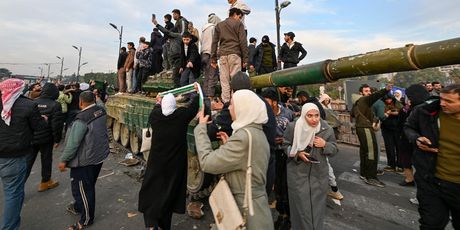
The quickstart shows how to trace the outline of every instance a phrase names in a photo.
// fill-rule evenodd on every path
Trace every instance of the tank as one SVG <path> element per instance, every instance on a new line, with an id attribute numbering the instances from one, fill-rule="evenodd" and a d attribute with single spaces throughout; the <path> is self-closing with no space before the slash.
<path id="1" fill-rule="evenodd" d="M 252 88 L 260 88 L 272 86 L 290 86 L 316 84 L 336 81 L 340 79 L 379 74 L 415 70 L 448 65 L 460 64 L 460 38 L 456 38 L 420 45 L 409 44 L 403 47 L 390 49 L 384 49 L 367 53 L 344 57 L 333 60 L 326 60 L 258 76 L 251 78 Z M 149 115 L 156 102 L 154 97 L 156 93 L 168 90 L 173 88 L 172 71 L 166 71 L 149 78 L 143 89 L 153 97 L 137 95 L 117 95 L 109 97 L 106 107 L 109 117 L 108 126 L 112 128 L 114 141 L 120 141 L 123 146 L 130 148 L 133 153 L 139 153 L 141 142 L 141 129 L 147 127 Z M 188 133 L 188 186 L 189 193 L 197 193 L 206 184 L 205 175 L 200 169 L 196 153 L 193 131 L 197 121 L 192 121 L 189 126 Z M 148 159 L 148 153 L 144 153 L 144 158 Z"/>

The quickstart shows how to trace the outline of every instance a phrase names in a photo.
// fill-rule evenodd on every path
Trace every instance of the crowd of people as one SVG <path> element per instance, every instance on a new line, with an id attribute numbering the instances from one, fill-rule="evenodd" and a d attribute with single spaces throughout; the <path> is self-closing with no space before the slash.
<path id="1" fill-rule="evenodd" d="M 295 67 L 308 54 L 291 31 L 285 34 L 285 42 L 278 57 L 268 36 L 263 36 L 258 46 L 256 37 L 248 39 L 248 29 L 243 21 L 252 10 L 240 0 L 229 0 L 228 17 L 223 21 L 214 13 L 209 14 L 208 21 L 201 33 L 176 9 L 164 16 L 164 27 L 152 16 L 154 28 L 149 41 L 141 36 L 137 50 L 133 42 L 128 42 L 128 50 L 121 48 L 118 63 L 119 93 L 142 93 L 142 86 L 150 75 L 166 70 L 172 71 L 175 87 L 194 83 L 202 75 L 204 97 L 210 99 L 207 107 L 200 108 L 198 93 L 187 94 L 188 106 L 179 108 L 173 95 L 157 96 L 157 103 L 149 116 L 149 125 L 152 129 L 152 143 L 143 182 L 139 194 L 139 211 L 143 213 L 146 229 L 171 229 L 173 213 L 183 214 L 186 210 L 187 156 L 187 131 L 190 121 L 197 116 L 199 122 L 194 131 L 197 152 L 201 168 L 207 174 L 224 175 L 239 208 L 243 213 L 247 229 L 324 229 L 327 197 L 342 199 L 329 158 L 338 153 L 337 139 L 340 122 L 331 107 L 331 98 L 326 94 L 313 96 L 304 91 L 295 92 L 295 87 L 273 87 L 264 89 L 257 94 L 251 87 L 250 76 L 274 72 L 282 62 L 284 69 Z M 460 172 L 459 137 L 454 134 L 460 127 L 460 85 L 456 84 L 443 87 L 437 82 L 411 85 L 404 92 L 396 90 L 392 95 L 391 83 L 379 91 L 363 84 L 358 91 L 361 95 L 351 110 L 360 144 L 360 177 L 366 184 L 379 187 L 386 185 L 377 178 L 384 172 L 405 172 L 401 186 L 417 186 L 421 229 L 443 229 L 451 219 L 455 229 L 460 229 Z M 102 102 L 107 97 L 95 88 L 95 82 L 65 86 L 48 83 L 33 84 L 27 91 L 23 80 L 9 79 L 0 83 L 2 110 L 0 125 L 0 170 L 5 198 L 2 229 L 18 229 L 24 194 L 24 186 L 37 156 L 41 153 L 42 173 L 38 191 L 46 191 L 59 185 L 51 176 L 52 152 L 62 142 L 63 132 L 68 133 L 58 167 L 62 171 L 70 168 L 71 185 L 74 201 L 66 207 L 68 211 L 81 217 L 70 229 L 83 229 L 93 224 L 95 213 L 95 185 L 103 163 L 109 152 L 109 142 L 106 126 L 107 115 Z M 387 167 L 378 170 L 379 148 L 376 133 L 380 123 L 387 156 Z M 273 192 L 276 200 L 277 221 L 272 220 L 268 199 Z M 251 183 L 251 195 L 248 201 L 245 197 L 248 176 Z M 222 91 L 219 101 L 215 88 L 219 81 Z M 221 141 L 217 149 L 213 148 L 211 141 Z M 195 91 L 199 91 L 199 85 L 195 83 Z M 249 201 L 251 210 L 246 209 Z"/>

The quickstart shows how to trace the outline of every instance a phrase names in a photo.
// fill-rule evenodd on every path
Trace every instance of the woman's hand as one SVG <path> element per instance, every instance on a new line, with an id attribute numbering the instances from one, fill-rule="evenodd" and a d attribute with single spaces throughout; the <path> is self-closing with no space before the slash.
<path id="1" fill-rule="evenodd" d="M 320 148 L 324 148 L 326 144 L 326 142 L 323 138 L 316 136 L 315 137 L 313 143 L 314 147 Z"/>
<path id="2" fill-rule="evenodd" d="M 306 163 L 309 163 L 310 162 L 307 157 L 311 155 L 310 154 L 304 151 L 301 151 L 297 153 L 297 158 L 301 160 Z"/>
<path id="3" fill-rule="evenodd" d="M 194 88 L 195 92 L 199 92 L 199 85 L 196 81 L 194 84 Z"/>
<path id="4" fill-rule="evenodd" d="M 197 115 L 199 120 L 199 124 L 207 124 L 209 119 L 209 115 L 204 116 L 204 110 L 200 110 Z"/>
<path id="5" fill-rule="evenodd" d="M 158 93 L 156 97 L 156 102 L 157 104 L 161 104 L 162 97 L 161 97 L 159 93 Z"/>
<path id="6" fill-rule="evenodd" d="M 217 138 L 221 140 L 222 142 L 222 144 L 226 144 L 228 140 L 229 137 L 226 132 L 220 131 L 221 132 L 217 132 Z"/>

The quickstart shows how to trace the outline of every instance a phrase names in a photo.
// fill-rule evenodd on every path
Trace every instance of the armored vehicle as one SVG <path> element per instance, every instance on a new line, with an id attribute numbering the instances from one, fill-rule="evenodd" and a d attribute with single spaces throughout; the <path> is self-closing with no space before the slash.
<path id="1" fill-rule="evenodd" d="M 449 65 L 460 64 L 460 38 L 453 39 L 418 45 L 409 44 L 403 47 L 390 49 L 384 49 L 367 53 L 344 57 L 333 60 L 328 60 L 317 62 L 258 76 L 251 78 L 252 88 L 260 88 L 272 86 L 289 86 L 324 83 L 346 78 L 386 73 L 407 71 Z M 141 141 L 141 129 L 147 126 L 149 115 L 156 102 L 154 97 L 124 94 L 110 97 L 106 105 L 108 114 L 111 118 L 108 125 L 112 128 L 114 141 L 120 141 L 123 146 L 130 148 L 133 153 L 139 153 Z M 203 185 L 205 176 L 200 169 L 196 154 L 193 131 L 196 121 L 192 121 L 189 126 L 188 135 L 189 158 L 188 189 L 191 194 L 199 191 Z M 153 96 L 157 93 L 173 88 L 171 72 L 166 71 L 154 76 L 142 87 Z M 143 157 L 148 158 L 147 152 Z"/>

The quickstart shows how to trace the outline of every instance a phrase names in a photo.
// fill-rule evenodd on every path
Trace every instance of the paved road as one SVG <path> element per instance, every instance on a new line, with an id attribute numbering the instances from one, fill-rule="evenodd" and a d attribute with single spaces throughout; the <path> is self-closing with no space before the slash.
<path id="1" fill-rule="evenodd" d="M 340 154 L 330 159 L 335 170 L 340 190 L 346 198 L 338 205 L 331 200 L 328 201 L 328 211 L 326 221 L 326 229 L 339 229 L 343 230 L 354 229 L 418 229 L 418 216 L 417 207 L 409 202 L 409 198 L 415 197 L 415 188 L 400 187 L 397 183 L 404 178 L 400 175 L 388 172 L 380 178 L 388 185 L 384 188 L 379 188 L 366 185 L 358 178 L 359 160 L 359 155 L 357 147 L 340 144 Z M 117 163 L 123 159 L 124 155 L 122 151 L 115 149 L 115 151 L 104 164 L 97 185 L 96 221 L 90 229 L 106 230 L 113 229 L 125 229 L 129 230 L 144 229 L 142 215 L 137 212 L 137 198 L 140 184 L 135 178 L 141 166 L 126 167 Z M 61 147 L 55 153 L 53 167 L 53 178 L 58 180 L 61 184 L 55 189 L 41 193 L 37 192 L 38 184 L 40 180 L 40 163 L 38 159 L 26 186 L 26 195 L 22 215 L 21 229 L 25 230 L 64 229 L 78 219 L 65 211 L 66 205 L 72 200 L 69 177 L 69 172 L 62 173 L 57 170 L 56 163 L 60 155 Z M 212 215 L 209 206 L 204 206 L 205 215 L 202 220 L 194 220 L 185 215 L 174 215 L 173 220 L 173 229 L 209 229 L 209 225 L 212 221 Z M 0 196 L 4 197 L 1 190 Z M 162 194 L 151 194 L 158 196 Z M 382 166 L 385 161 L 383 158 Z M 3 201 L 0 202 L 3 207 Z"/>

